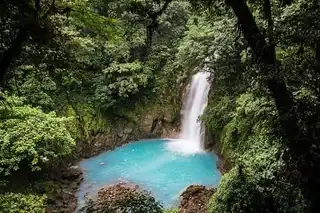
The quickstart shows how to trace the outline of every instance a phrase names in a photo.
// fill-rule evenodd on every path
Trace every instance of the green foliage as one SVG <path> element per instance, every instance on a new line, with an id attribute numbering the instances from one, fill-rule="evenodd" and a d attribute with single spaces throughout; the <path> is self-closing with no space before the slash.
<path id="1" fill-rule="evenodd" d="M 287 149 L 283 144 L 280 138 L 276 137 L 273 129 L 276 125 L 277 114 L 274 106 L 268 99 L 259 97 L 251 93 L 246 93 L 239 95 L 233 102 L 230 96 L 216 96 L 221 100 L 211 101 L 204 116 L 204 120 L 208 128 L 218 135 L 218 147 L 223 154 L 233 160 L 236 167 L 224 175 L 216 193 L 212 198 L 209 205 L 209 212 L 242 212 L 245 208 L 247 212 L 305 212 L 307 207 L 305 200 L 300 189 L 288 181 L 286 175 L 287 165 L 283 158 Z"/>
<path id="2" fill-rule="evenodd" d="M 272 112 L 273 108 L 271 104 L 265 99 L 255 99 L 252 94 L 242 94 L 236 101 L 236 107 L 235 111 L 231 115 L 231 119 L 229 123 L 227 123 L 222 131 L 221 137 L 221 141 L 222 149 L 228 148 L 232 150 L 236 153 L 245 151 L 251 144 L 249 139 L 247 138 L 258 133 L 261 133 L 261 128 L 268 128 L 268 120 L 269 116 L 274 116 L 276 112 Z"/>
<path id="3" fill-rule="evenodd" d="M 188 2 L 174 1 L 168 5 L 169 10 L 163 10 L 156 19 L 153 28 L 149 22 L 153 21 L 147 14 L 155 13 L 164 5 L 164 1 L 159 2 L 149 1 L 138 2 L 126 1 L 108 1 L 98 0 L 94 1 L 56 1 L 56 6 L 61 12 L 50 17 L 54 26 L 54 38 L 42 45 L 36 46 L 32 43 L 26 41 L 21 63 L 13 66 L 6 86 L 9 91 L 19 96 L 27 97 L 26 103 L 38 107 L 47 112 L 55 110 L 58 114 L 64 116 L 70 112 L 69 105 L 78 119 L 77 127 L 85 129 L 78 132 L 84 136 L 79 138 L 84 138 L 97 129 L 104 131 L 106 125 L 102 125 L 97 128 L 89 125 L 96 123 L 92 118 L 100 120 L 111 118 L 115 115 L 131 112 L 135 105 L 143 104 L 147 102 L 162 101 L 155 92 L 162 91 L 163 76 L 161 72 L 169 58 L 176 50 L 176 44 L 184 32 L 189 13 L 189 6 Z M 147 44 L 147 31 L 150 27 L 152 31 L 152 44 Z M 62 13 L 64 8 L 66 13 Z"/>
<path id="4" fill-rule="evenodd" d="M 190 17 L 187 27 L 188 27 L 188 31 L 186 31 L 185 36 L 180 43 L 178 48 L 178 52 L 176 57 L 177 59 L 176 63 L 184 68 L 190 66 L 190 63 L 199 61 L 196 66 L 202 62 L 208 55 L 208 50 L 209 46 L 213 43 L 214 37 L 214 31 L 210 28 L 212 27 L 205 18 L 194 16 L 196 17 Z"/>
<path id="5" fill-rule="evenodd" d="M 213 212 L 265 212 L 305 212 L 306 204 L 299 188 L 307 180 L 318 180 L 317 174 L 311 178 L 309 173 L 296 175 L 299 165 L 310 165 L 310 169 L 302 166 L 308 172 L 320 165 L 316 160 L 319 152 L 320 105 L 319 90 L 320 48 L 320 7 L 317 1 L 298 0 L 294 1 L 270 1 L 271 17 L 268 18 L 268 10 L 264 2 L 254 0 L 246 1 L 261 34 L 268 45 L 264 50 L 275 46 L 276 68 L 263 65 L 254 49 L 243 35 L 239 19 L 230 7 L 231 3 L 243 1 L 215 1 L 209 0 L 193 1 L 141 0 L 137 1 L 119 0 L 109 0 L 39 1 L 41 5 L 35 5 L 35 1 L 5 1 L 0 3 L 0 69 L 5 75 L 0 80 L 1 87 L 11 96 L 1 94 L 6 100 L 0 102 L 0 175 L 8 175 L 20 169 L 32 171 L 54 164 L 55 160 L 70 153 L 74 142 L 72 137 L 82 141 L 96 133 L 108 133 L 119 119 L 138 124 L 143 113 L 155 110 L 159 117 L 169 113 L 177 115 L 181 106 L 181 97 L 191 75 L 206 66 L 214 75 L 213 84 L 207 109 L 202 118 L 206 125 L 208 132 L 215 136 L 216 147 L 233 161 L 235 168 L 225 175 L 219 188 L 210 205 Z M 282 118 L 270 88 L 270 79 L 277 83 L 283 81 L 294 104 L 291 110 L 297 111 L 297 124 L 300 131 L 297 135 L 297 150 L 304 147 L 305 155 L 299 156 L 297 161 L 292 161 L 293 156 L 278 121 Z M 266 66 L 269 72 L 260 73 Z M 8 57 L 10 66 L 4 66 Z M 191 10 L 189 2 L 197 11 Z M 285 90 L 277 87 L 276 92 Z M 19 35 L 24 35 L 19 41 Z M 252 34 L 251 39 L 257 38 Z"/>
<path id="6" fill-rule="evenodd" d="M 57 117 L 56 113 L 43 113 L 40 109 L 34 108 L 24 105 L 22 99 L 14 96 L 5 96 L 5 101 L 0 106 L 0 116 L 1 120 L 0 129 L 0 173 L 7 175 L 20 169 L 34 170 L 40 170 L 43 165 L 48 164 L 54 164 L 54 160 L 71 152 L 71 148 L 74 144 L 74 141 L 70 135 L 66 127 L 66 123 L 68 119 L 61 117 Z"/>
<path id="7" fill-rule="evenodd" d="M 73 21 L 75 25 L 76 26 L 80 28 L 85 28 L 87 32 L 94 36 L 100 36 L 112 39 L 117 36 L 118 33 L 121 32 L 121 28 L 117 26 L 118 24 L 116 19 L 111 18 L 103 16 L 93 12 L 91 9 L 92 5 L 87 1 L 72 1 L 67 3 L 68 6 L 72 8 L 72 12 L 71 14 Z"/>
<path id="8" fill-rule="evenodd" d="M 50 76 L 47 69 L 46 64 L 42 64 L 37 67 L 30 65 L 24 65 L 20 67 L 16 70 L 16 74 L 15 79 L 11 82 L 14 89 L 19 91 L 19 96 L 25 97 L 25 102 L 31 105 L 36 106 L 41 106 L 42 109 L 47 110 L 52 110 L 54 103 L 53 97 L 50 97 L 50 93 L 54 93 L 56 89 L 56 84 Z"/>
<path id="9" fill-rule="evenodd" d="M 204 120 L 211 131 L 218 133 L 218 146 L 224 155 L 232 159 L 237 166 L 224 175 L 216 193 L 212 198 L 209 205 L 209 212 L 242 212 L 245 208 L 247 212 L 305 212 L 306 208 L 306 203 L 299 188 L 289 183 L 286 178 L 286 164 L 283 158 L 286 149 L 279 138 L 275 137 L 274 132 L 270 130 L 275 126 L 276 120 L 273 120 L 277 115 L 273 104 L 267 99 L 258 97 L 250 93 L 244 93 L 239 96 L 233 102 L 230 96 L 223 96 L 218 100 L 211 102 L 204 116 Z"/>
<path id="10" fill-rule="evenodd" d="M 253 178 L 243 174 L 241 170 L 235 168 L 229 172 L 224 176 L 219 185 L 218 191 L 215 194 L 210 202 L 209 207 L 210 205 L 209 212 L 222 212 L 220 213 L 229 212 L 240 212 L 245 209 L 249 212 L 260 212 L 260 208 L 261 208 L 259 204 L 261 199 L 260 194 L 257 189 Z"/>
<path id="11" fill-rule="evenodd" d="M 0 212 L 5 213 L 44 213 L 45 211 L 45 206 L 46 198 L 43 196 L 29 194 L 11 193 L 8 193 L 4 194 L 0 194 Z"/>
<path id="12" fill-rule="evenodd" d="M 107 109 L 111 107 L 116 107 L 122 104 L 121 100 L 126 99 L 135 95 L 140 91 L 144 89 L 148 83 L 150 76 L 150 72 L 143 70 L 141 63 L 137 62 L 131 63 L 124 63 L 120 64 L 118 63 L 114 63 L 104 70 L 104 76 L 100 79 L 96 80 L 97 84 L 94 99 L 98 102 L 98 106 L 102 109 Z"/>
<path id="13" fill-rule="evenodd" d="M 229 96 L 223 96 L 218 100 L 214 99 L 209 105 L 203 118 L 206 123 L 206 126 L 212 131 L 218 134 L 219 140 L 219 144 L 221 151 L 227 150 L 232 151 L 235 155 L 242 154 L 253 144 L 250 136 L 263 133 L 263 135 L 271 134 L 270 129 L 275 122 L 271 122 L 271 117 L 276 116 L 276 113 L 273 105 L 266 98 L 258 98 L 250 93 L 240 95 L 235 101 Z"/>
<path id="14" fill-rule="evenodd" d="M 229 96 L 222 96 L 224 97 L 215 98 L 211 99 L 210 102 L 207 107 L 205 113 L 202 117 L 202 120 L 205 122 L 207 129 L 215 133 L 218 133 L 222 131 L 223 127 L 227 125 L 232 118 L 232 113 L 235 107 L 235 101 Z"/>
<path id="15" fill-rule="evenodd" d="M 258 176 L 253 172 L 247 171 L 240 166 L 233 169 L 223 177 L 220 184 L 217 192 L 213 196 L 210 201 L 209 208 L 209 213 L 219 212 L 223 213 L 228 212 L 234 213 L 243 211 L 251 213 L 267 212 L 292 213 L 306 212 L 306 204 L 300 190 L 292 185 L 282 182 L 278 179 L 269 179 L 268 177 L 264 178 Z"/>
<path id="16" fill-rule="evenodd" d="M 279 212 L 283 213 L 292 212 L 306 212 L 307 208 L 306 201 L 302 194 L 301 190 L 287 181 L 286 174 L 287 166 L 283 158 L 286 148 L 282 146 L 280 141 L 269 133 L 262 130 L 251 134 L 247 142 L 250 146 L 241 155 L 237 155 L 238 157 L 236 161 L 237 166 L 223 176 L 217 192 L 210 200 L 209 208 L 209 212 L 241 212 L 244 208 L 249 212 Z"/>

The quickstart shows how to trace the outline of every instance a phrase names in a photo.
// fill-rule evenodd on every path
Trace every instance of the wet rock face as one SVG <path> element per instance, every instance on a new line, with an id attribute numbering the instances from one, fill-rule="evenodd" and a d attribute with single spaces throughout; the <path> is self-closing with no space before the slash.
<path id="1" fill-rule="evenodd" d="M 181 200 L 178 213 L 207 213 L 207 207 L 209 200 L 211 197 L 216 191 L 216 189 L 212 188 L 208 188 L 204 186 L 198 185 L 190 185 L 180 196 Z"/>
<path id="2" fill-rule="evenodd" d="M 140 139 L 151 138 L 157 138 L 161 137 L 168 138 L 176 138 L 178 134 L 179 130 L 176 124 L 172 123 L 172 118 L 168 116 L 168 118 L 163 115 L 159 117 L 155 117 L 151 115 L 146 115 L 141 121 L 140 123 L 133 123 L 122 121 L 120 121 L 113 126 L 109 133 L 98 133 L 90 135 L 88 140 L 77 143 L 76 155 L 78 159 L 85 158 L 89 158 L 96 155 L 108 150 L 112 150 L 131 141 L 135 141 Z"/>

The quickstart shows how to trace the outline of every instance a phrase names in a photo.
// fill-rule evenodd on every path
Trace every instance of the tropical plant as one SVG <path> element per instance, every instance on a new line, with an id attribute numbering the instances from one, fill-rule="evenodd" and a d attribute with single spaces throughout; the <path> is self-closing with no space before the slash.
<path id="1" fill-rule="evenodd" d="M 74 142 L 66 127 L 67 118 L 57 117 L 56 113 L 43 113 L 40 109 L 34 108 L 24 105 L 22 99 L 14 96 L 4 96 L 5 100 L 0 106 L 0 116 L 1 120 L 0 129 L 0 174 L 8 175 L 15 171 L 23 169 L 33 171 L 40 170 L 45 164 L 54 164 L 54 160 L 70 153 Z"/>

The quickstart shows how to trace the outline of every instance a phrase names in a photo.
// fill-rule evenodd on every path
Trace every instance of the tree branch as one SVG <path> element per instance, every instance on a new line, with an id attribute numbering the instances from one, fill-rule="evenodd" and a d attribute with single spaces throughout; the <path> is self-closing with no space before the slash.
<path id="1" fill-rule="evenodd" d="M 280 0 L 282 6 L 286 6 L 291 5 L 293 0 Z"/>
<path id="2" fill-rule="evenodd" d="M 152 14 L 155 16 L 158 17 L 161 15 L 162 15 L 162 14 L 167 8 L 172 1 L 173 0 L 166 0 L 164 4 L 160 10 Z"/>
<path id="3" fill-rule="evenodd" d="M 13 41 L 10 47 L 3 53 L 1 58 L 0 59 L 0 85 L 3 85 L 5 76 L 8 71 L 8 69 L 15 56 L 19 54 L 21 51 L 22 46 L 25 41 L 27 40 L 28 36 L 28 35 L 25 29 L 20 29 L 20 31 L 17 36 Z"/>

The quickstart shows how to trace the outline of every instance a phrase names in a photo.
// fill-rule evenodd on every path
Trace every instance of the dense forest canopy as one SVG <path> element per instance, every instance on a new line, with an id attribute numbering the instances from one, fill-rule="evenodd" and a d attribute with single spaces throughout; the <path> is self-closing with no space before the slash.
<path id="1" fill-rule="evenodd" d="M 112 123 L 123 121 L 137 122 L 142 109 L 156 108 L 160 114 L 166 112 L 169 105 L 178 114 L 181 104 L 181 97 L 191 75 L 206 66 L 212 70 L 214 78 L 206 112 L 201 118 L 214 141 L 214 147 L 233 167 L 223 177 L 217 191 L 209 203 L 209 212 L 279 212 L 284 213 L 319 212 L 320 192 L 320 61 L 320 2 L 315 0 L 170 0 L 5 0 L 0 2 L 0 118 L 0 175 L 4 181 L 0 185 L 0 204 L 6 213 L 12 206 L 30 212 L 41 212 L 46 204 L 43 190 L 24 191 L 8 187 L 15 176 L 38 172 L 46 173 L 59 162 L 69 158 L 80 143 L 96 133 L 108 133 Z"/>

